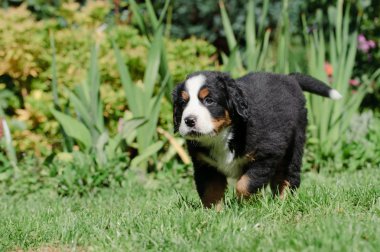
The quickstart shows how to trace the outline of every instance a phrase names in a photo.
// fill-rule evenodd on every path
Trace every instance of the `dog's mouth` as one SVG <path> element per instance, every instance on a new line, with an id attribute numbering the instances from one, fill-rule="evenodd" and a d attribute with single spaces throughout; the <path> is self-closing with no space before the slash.
<path id="1" fill-rule="evenodd" d="M 198 140 L 205 137 L 211 137 L 215 135 L 215 132 L 213 131 L 209 133 L 203 133 L 195 130 L 191 130 L 185 135 L 184 136 L 185 138 L 189 140 Z"/>
<path id="2" fill-rule="evenodd" d="M 188 137 L 195 138 L 204 136 L 205 134 L 199 132 L 195 130 L 191 130 L 187 135 Z"/>

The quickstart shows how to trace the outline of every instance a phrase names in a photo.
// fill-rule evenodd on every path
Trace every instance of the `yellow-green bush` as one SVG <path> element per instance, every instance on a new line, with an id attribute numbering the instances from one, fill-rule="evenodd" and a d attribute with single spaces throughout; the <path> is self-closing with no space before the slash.
<path id="1" fill-rule="evenodd" d="M 6 77 L 11 80 L 6 86 L 19 97 L 21 106 L 8 109 L 8 116 L 12 116 L 13 134 L 17 150 L 23 152 L 30 152 L 44 155 L 49 153 L 55 144 L 59 144 L 58 140 L 54 138 L 58 129 L 58 125 L 51 116 L 49 109 L 52 105 L 51 82 L 51 72 L 52 52 L 50 48 L 49 31 L 54 35 L 56 49 L 57 77 L 60 97 L 64 102 L 66 97 L 65 88 L 71 89 L 85 79 L 90 53 L 91 45 L 96 42 L 99 46 L 99 66 L 102 81 L 101 92 L 106 110 L 105 114 L 106 120 L 110 125 L 115 126 L 117 121 L 128 108 L 122 91 L 111 41 L 111 36 L 115 40 L 127 60 L 133 79 L 137 80 L 142 79 L 145 68 L 148 42 L 144 36 L 140 36 L 136 29 L 128 25 L 109 25 L 105 33 L 97 29 L 106 21 L 106 17 L 112 8 L 107 1 L 91 1 L 79 10 L 79 5 L 70 1 L 63 4 L 58 13 L 61 19 L 36 20 L 24 5 L 17 8 L 0 9 L 0 75 L 0 81 Z M 196 70 L 217 68 L 214 58 L 215 48 L 202 40 L 193 38 L 186 40 L 165 40 L 168 56 L 169 66 L 175 83 L 183 79 L 186 74 Z M 62 20 L 66 22 L 62 29 Z"/>

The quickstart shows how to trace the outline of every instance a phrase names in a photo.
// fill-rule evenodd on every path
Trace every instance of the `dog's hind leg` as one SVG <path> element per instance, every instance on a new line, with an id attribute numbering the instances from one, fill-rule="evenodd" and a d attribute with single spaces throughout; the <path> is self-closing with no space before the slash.
<path id="1" fill-rule="evenodd" d="M 306 134 L 307 118 L 307 110 L 304 108 L 300 115 L 297 129 L 295 133 L 293 153 L 291 161 L 287 168 L 287 181 L 289 182 L 289 186 L 291 190 L 297 189 L 300 185 L 300 176 L 302 164 Z"/>
<path id="2" fill-rule="evenodd" d="M 279 195 L 281 199 L 285 197 L 286 188 L 292 191 L 296 189 L 300 186 L 300 176 L 302 164 L 302 159 L 304 150 L 306 127 L 307 120 L 306 115 L 306 108 L 301 115 L 300 119 L 298 123 L 297 128 L 294 133 L 294 137 L 291 146 L 277 170 L 276 173 L 271 180 L 271 189 L 274 195 Z"/>
<path id="3" fill-rule="evenodd" d="M 273 176 L 270 181 L 270 187 L 273 194 L 273 196 L 279 195 L 281 199 L 282 198 L 284 197 L 286 189 L 289 188 L 289 185 L 287 169 L 291 158 L 292 156 L 288 154 L 284 157 L 284 160 L 278 165 L 275 173 Z M 292 152 L 293 150 L 293 145 L 292 147 Z M 292 153 L 293 152 L 289 153 L 292 154 Z"/>

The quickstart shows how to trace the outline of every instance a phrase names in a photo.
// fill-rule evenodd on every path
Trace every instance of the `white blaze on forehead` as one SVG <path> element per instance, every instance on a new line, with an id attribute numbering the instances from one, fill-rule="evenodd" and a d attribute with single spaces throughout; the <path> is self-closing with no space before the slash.
<path id="1" fill-rule="evenodd" d="M 185 84 L 188 91 L 191 97 L 192 94 L 198 96 L 199 91 L 201 87 L 205 84 L 206 77 L 205 76 L 200 74 L 200 75 L 195 76 L 188 79 Z"/>
<path id="2" fill-rule="evenodd" d="M 183 112 L 180 126 L 179 131 L 181 135 L 185 135 L 189 133 L 189 132 L 193 130 L 199 133 L 204 134 L 208 134 L 213 132 L 213 128 L 212 119 L 211 115 L 207 108 L 201 103 L 198 96 L 201 89 L 204 84 L 205 84 L 206 78 L 204 75 L 200 74 L 190 78 L 185 82 L 185 87 L 188 92 L 189 96 L 189 101 L 185 108 Z M 194 128 L 190 128 L 185 124 L 184 119 L 189 116 L 195 117 L 196 121 Z"/>

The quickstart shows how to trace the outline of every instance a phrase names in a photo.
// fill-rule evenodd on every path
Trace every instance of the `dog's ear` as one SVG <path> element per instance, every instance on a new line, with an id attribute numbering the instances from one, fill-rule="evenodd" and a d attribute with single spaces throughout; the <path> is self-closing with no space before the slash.
<path id="1" fill-rule="evenodd" d="M 174 132 L 178 132 L 179 127 L 181 120 L 182 112 L 180 96 L 180 91 L 183 87 L 183 83 L 179 83 L 174 89 L 172 93 L 173 109 L 173 118 L 174 128 Z"/>
<path id="2" fill-rule="evenodd" d="M 226 94 L 227 102 L 227 107 L 230 113 L 232 113 L 231 117 L 239 117 L 242 121 L 246 122 L 248 119 L 248 104 L 246 99 L 243 94 L 243 92 L 240 88 L 236 83 L 234 79 L 230 77 L 228 73 L 224 73 L 219 77 L 219 81 L 223 83 L 224 89 Z"/>

